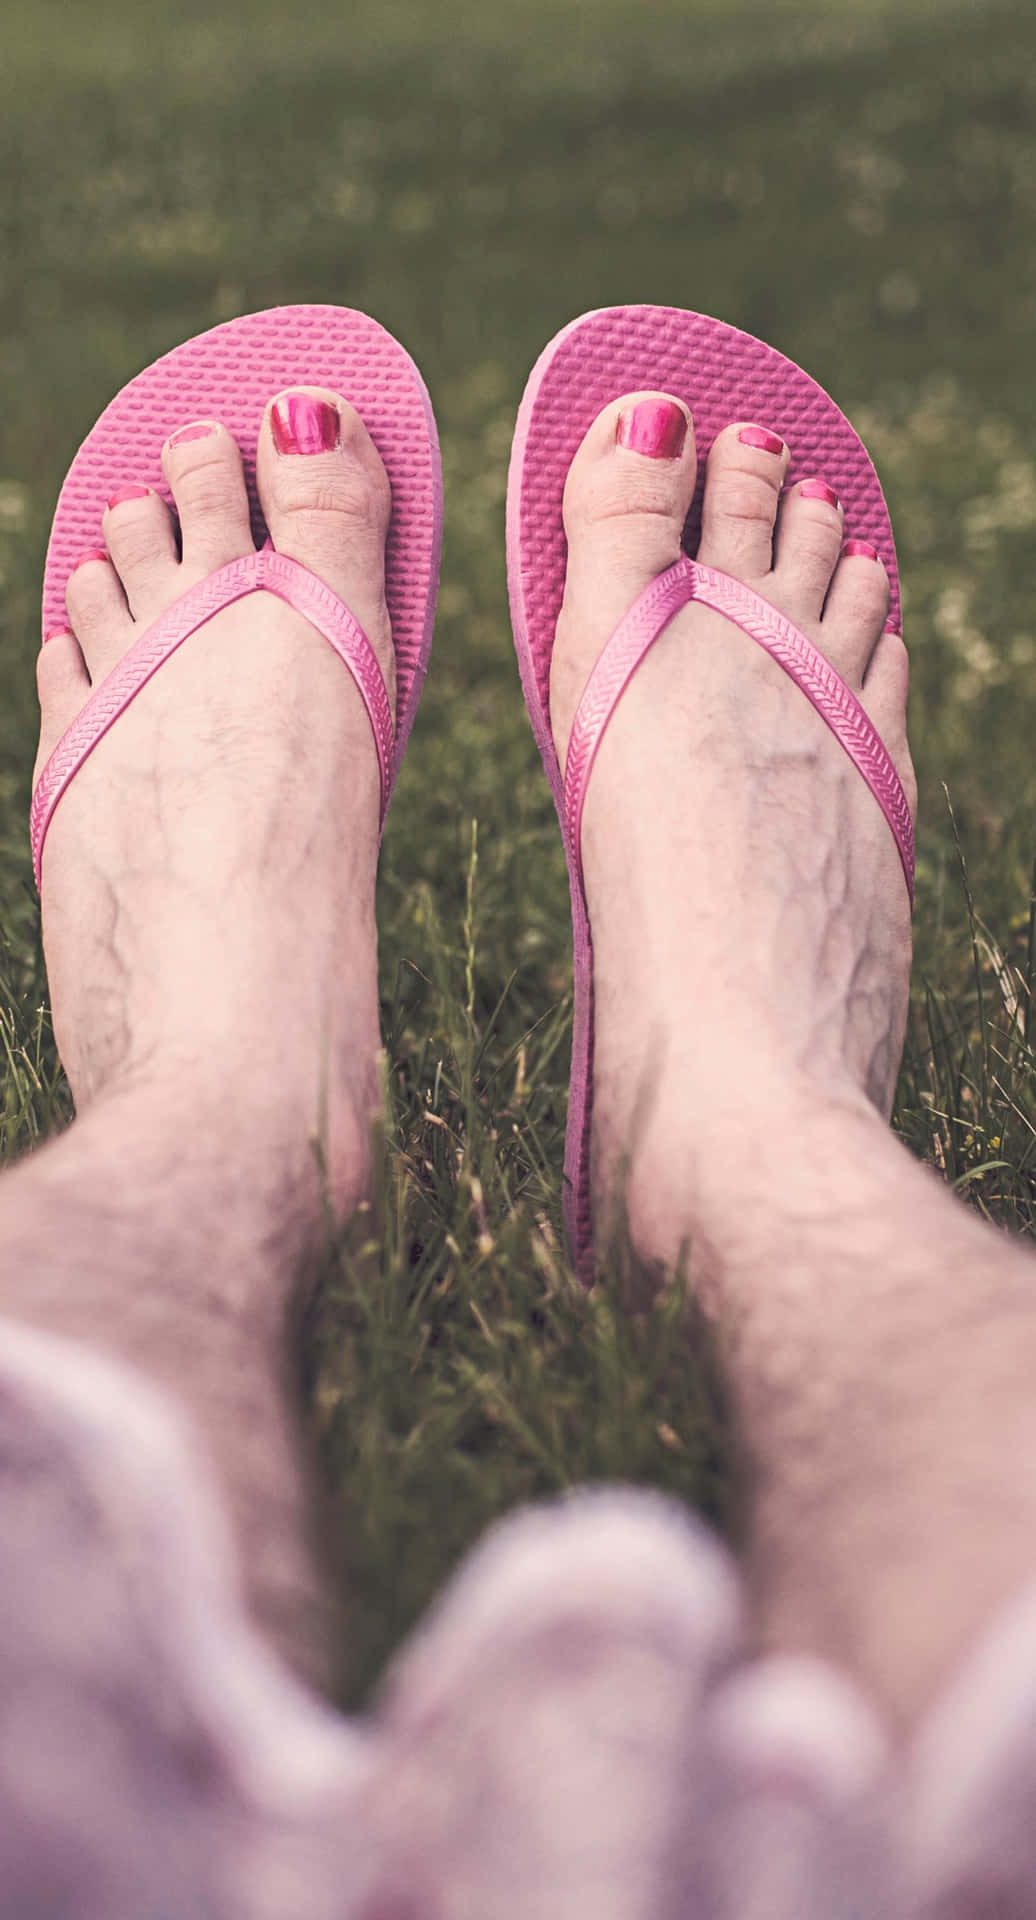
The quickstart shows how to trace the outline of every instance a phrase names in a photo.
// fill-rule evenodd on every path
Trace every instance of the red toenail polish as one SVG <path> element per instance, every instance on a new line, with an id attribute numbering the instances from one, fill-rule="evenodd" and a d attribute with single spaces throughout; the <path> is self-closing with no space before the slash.
<path id="1" fill-rule="evenodd" d="M 76 571 L 85 564 L 96 561 L 107 562 L 110 557 L 105 549 L 89 549 L 82 553 L 74 564 L 72 571 Z"/>
<path id="2" fill-rule="evenodd" d="M 738 437 L 740 442 L 748 446 L 762 450 L 777 456 L 784 451 L 784 442 L 780 437 L 764 429 L 749 426 L 740 430 Z"/>
<path id="3" fill-rule="evenodd" d="M 666 400 L 646 400 L 639 403 L 627 414 L 620 415 L 617 433 L 617 444 L 628 450 L 650 457 L 672 459 L 681 455 L 685 443 L 688 424 L 686 414 L 677 403 Z"/>
<path id="4" fill-rule="evenodd" d="M 175 447 L 210 436 L 217 431 L 215 424 L 202 422 L 189 425 L 178 430 L 169 437 L 167 444 L 170 448 Z"/>
<path id="5" fill-rule="evenodd" d="M 879 557 L 876 549 L 868 542 L 858 539 L 849 539 L 843 544 L 842 557 L 860 557 L 873 561 L 877 561 Z"/>
<path id="6" fill-rule="evenodd" d="M 302 392 L 282 395 L 271 408 L 271 428 L 276 449 L 279 454 L 306 455 L 333 451 L 339 444 L 341 423 L 337 406 Z"/>
<path id="7" fill-rule="evenodd" d="M 107 500 L 107 507 L 108 511 L 125 502 L 146 498 L 151 491 L 147 486 L 139 485 L 128 485 L 112 493 Z"/>
<path id="8" fill-rule="evenodd" d="M 800 494 L 802 498 L 822 500 L 834 509 L 838 509 L 840 505 L 838 494 L 826 483 L 819 480 L 808 480 L 800 487 Z"/>
<path id="9" fill-rule="evenodd" d="M 43 641 L 44 646 L 51 641 L 65 636 L 72 637 L 71 630 L 66 627 L 59 627 L 50 630 L 45 633 Z"/>

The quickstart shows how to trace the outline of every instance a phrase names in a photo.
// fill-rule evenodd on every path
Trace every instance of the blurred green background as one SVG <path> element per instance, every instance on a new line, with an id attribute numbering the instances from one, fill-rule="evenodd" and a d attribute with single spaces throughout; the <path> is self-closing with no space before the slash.
<path id="1" fill-rule="evenodd" d="M 701 309 L 763 336 L 808 368 L 863 430 L 886 488 L 899 543 L 913 671 L 912 730 L 920 778 L 917 1013 L 898 1114 L 901 1130 L 994 1216 L 1019 1229 L 1032 1221 L 1031 1055 L 1016 1058 L 999 1108 L 988 1020 L 990 994 L 1009 1036 L 1030 1018 L 1033 757 L 1036 257 L 1036 12 L 1030 0 L 770 0 L 766 6 L 710 0 L 371 0 L 224 5 L 16 0 L 6 8 L 0 56 L 0 849 L 9 1058 L 34 1059 L 35 1093 L 8 1071 L 6 1153 L 13 1154 L 64 1109 L 44 1026 L 32 1027 L 42 991 L 25 819 L 35 726 L 32 684 L 40 573 L 52 506 L 71 454 L 113 392 L 143 365 L 187 336 L 243 311 L 308 299 L 364 307 L 400 338 L 421 365 L 439 417 L 448 492 L 443 588 L 430 678 L 386 839 L 381 906 L 385 1008 L 406 1198 L 401 1243 L 440 1289 L 476 1283 L 487 1315 L 507 1272 L 553 1270 L 567 1063 L 568 915 L 561 847 L 518 688 L 504 597 L 503 499 L 511 426 L 527 373 L 546 339 L 578 312 L 603 304 L 646 300 Z M 345 1505 L 391 1507 L 385 1458 L 397 1461 L 397 1528 L 372 1555 L 371 1590 L 384 1641 L 411 1615 L 449 1558 L 493 1510 L 569 1476 L 608 1470 L 665 1478 L 678 1452 L 665 1437 L 650 1454 L 575 1408 L 546 1450 L 528 1439 L 579 1369 L 561 1335 L 553 1403 L 540 1375 L 488 1478 L 489 1430 L 421 1455 L 417 1369 L 372 1412 L 369 1377 L 334 1345 L 318 1399 L 368 1434 L 340 1467 Z M 476 1405 L 490 1352 L 459 1357 L 440 1326 L 440 1387 Z M 414 1145 L 453 1072 L 456 1110 L 436 1117 L 461 1159 Z M 390 1570 L 447 1508 L 449 1519 L 404 1594 Z M 949 788 L 978 916 L 971 925 L 943 785 Z M 682 1491 L 708 1506 L 707 1469 L 684 1453 Z M 458 1174 L 479 1116 L 479 1201 Z M 495 1122 L 505 1070 L 513 1084 L 509 1145 Z M 477 877 L 470 860 L 472 818 L 479 820 Z M 975 1172 L 998 1155 L 1006 1173 Z"/>

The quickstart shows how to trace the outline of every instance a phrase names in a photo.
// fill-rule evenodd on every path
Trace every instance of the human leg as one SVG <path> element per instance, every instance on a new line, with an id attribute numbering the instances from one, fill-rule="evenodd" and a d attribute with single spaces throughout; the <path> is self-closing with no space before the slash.
<path id="1" fill-rule="evenodd" d="M 6 1487 L 22 1474 L 25 1576 L 5 1617 L 5 1646 L 24 1675 L 19 1720 L 34 1738 L 41 1711 L 68 1764 L 0 1792 L 0 1860 L 18 1868 L 20 1913 L 249 1912 L 361 1913 L 368 1920 L 446 1913 L 581 1914 L 587 1896 L 616 1920 L 679 1911 L 689 1848 L 683 1770 L 706 1686 L 737 1647 L 736 1586 L 720 1552 L 678 1515 L 631 1499 L 517 1525 L 510 1548 L 492 1547 L 398 1665 L 387 1705 L 365 1728 L 346 1730 L 294 1689 L 242 1629 L 216 1498 L 225 1497 L 257 1619 L 306 1674 L 321 1660 L 279 1351 L 290 1281 L 321 1241 L 328 1195 L 311 1147 L 319 1136 L 333 1211 L 344 1216 L 365 1190 L 367 1130 L 376 1103 L 372 891 L 377 816 L 366 719 L 340 712 L 341 670 L 301 622 L 262 601 L 214 618 L 150 683 L 74 781 L 50 829 L 42 873 L 56 1027 L 80 1111 L 73 1128 L 0 1186 L 0 1303 L 9 1327 L 9 1372 L 0 1367 L 0 1447 Z M 263 484 L 260 491 L 279 549 L 292 551 L 293 519 L 361 557 L 354 571 L 298 541 L 297 557 L 337 586 L 378 644 L 370 528 L 334 497 L 339 474 L 309 466 L 302 498 L 278 515 L 282 466 Z M 103 639 L 125 619 L 105 562 L 89 562 L 69 591 L 74 631 L 49 642 L 41 667 L 46 750 L 86 695 L 79 655 L 99 676 L 118 655 Z M 152 500 L 113 506 L 106 536 L 131 608 L 145 622 L 162 604 L 135 604 L 135 565 L 175 565 Z M 202 433 L 177 444 L 206 454 L 216 502 L 234 454 Z M 180 474 L 172 475 L 187 553 L 201 530 Z M 16 1746 L 11 1714 L 0 1716 L 0 1767 Z M 205 572 L 230 552 L 213 539 L 198 559 Z M 38 1861 L 40 1835 L 59 1870 L 48 1880 Z M 138 530 L 114 522 L 124 508 L 140 514 Z"/>
<path id="2" fill-rule="evenodd" d="M 378 778 L 368 721 L 352 681 L 321 636 L 281 601 L 259 594 L 222 611 L 190 638 L 136 697 L 76 776 L 50 825 L 43 866 L 44 935 L 56 1033 L 78 1108 L 74 1127 L 0 1182 L 0 1312 L 36 1327 L 89 1341 L 172 1392 L 200 1430 L 228 1498 L 255 1610 L 293 1661 L 315 1675 L 328 1661 L 326 1604 L 305 1533 L 303 1487 L 284 1359 L 284 1329 L 298 1274 L 325 1243 L 328 1218 L 345 1219 L 365 1195 L 378 1048 L 373 890 L 378 834 Z M 163 461 L 182 527 L 182 560 L 160 497 L 131 489 L 104 516 L 108 558 L 87 559 L 68 584 L 70 628 L 47 641 L 40 658 L 41 766 L 90 693 L 141 631 L 190 585 L 252 546 L 239 452 L 218 423 L 205 422 L 167 444 Z M 383 584 L 389 481 L 362 421 L 347 403 L 324 391 L 270 408 L 259 443 L 258 486 L 275 544 L 323 579 L 354 609 L 392 687 L 393 655 Z"/>
<path id="3" fill-rule="evenodd" d="M 636 1255 L 647 1269 L 671 1268 L 686 1254 L 703 1298 L 719 1320 L 755 1479 L 750 1552 L 763 1643 L 826 1652 L 868 1682 L 900 1725 L 911 1723 L 994 1608 L 1032 1571 L 1031 1386 L 1036 1333 L 1028 1259 L 957 1206 L 885 1130 L 905 1024 L 910 910 L 896 846 L 871 794 L 798 689 L 744 636 L 707 608 L 687 607 L 672 622 L 631 680 L 602 742 L 588 788 L 581 847 L 595 952 L 594 1207 L 604 1222 L 620 1190 Z M 720 435 L 710 456 L 699 559 L 745 581 L 804 630 L 855 690 L 910 789 L 905 729 L 906 659 L 900 640 L 883 632 L 887 586 L 876 558 L 846 550 L 838 500 L 807 484 L 780 494 L 788 454 L 753 422 Z M 677 558 L 696 468 L 693 435 L 659 394 L 619 400 L 595 421 L 572 468 L 566 498 L 568 580 L 552 666 L 551 715 L 562 764 L 576 703 L 601 646 L 641 589 Z M 641 400 L 641 422 L 665 425 L 650 453 L 626 427 Z"/>

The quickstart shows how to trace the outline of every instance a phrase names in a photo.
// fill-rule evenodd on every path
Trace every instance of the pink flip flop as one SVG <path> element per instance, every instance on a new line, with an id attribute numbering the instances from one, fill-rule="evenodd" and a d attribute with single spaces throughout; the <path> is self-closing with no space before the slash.
<path id="1" fill-rule="evenodd" d="M 257 551 L 224 567 L 184 595 L 139 637 L 111 673 L 100 682 L 44 767 L 33 796 L 30 825 L 35 875 L 39 887 L 44 840 L 55 809 L 78 769 L 137 693 L 183 640 L 227 604 L 253 591 L 272 591 L 305 615 L 337 651 L 357 683 L 370 717 L 380 768 L 382 825 L 412 724 L 430 651 L 441 547 L 442 481 L 436 425 L 426 388 L 410 356 L 384 328 L 360 312 L 328 305 L 277 308 L 235 319 L 190 340 L 136 376 L 106 408 L 72 463 L 58 502 L 46 562 L 43 598 L 43 635 L 65 625 L 65 583 L 84 551 L 98 546 L 106 498 L 125 480 L 147 484 L 170 502 L 160 463 L 163 443 L 176 428 L 199 417 L 217 419 L 234 435 L 244 459 Z M 392 489 L 392 515 L 386 550 L 386 588 L 396 657 L 397 695 L 393 713 L 373 650 L 353 616 L 322 581 L 271 547 L 255 491 L 256 441 L 267 401 L 279 391 L 298 385 L 329 387 L 345 396 L 359 411 L 385 464 Z"/>
<path id="2" fill-rule="evenodd" d="M 646 589 L 605 647 L 580 700 L 563 779 L 549 726 L 549 672 L 568 559 L 561 505 L 566 474 L 583 437 L 603 407 L 626 392 L 650 389 L 672 392 L 691 406 L 700 461 L 699 481 L 684 532 L 684 550 L 695 551 L 699 535 L 704 456 L 719 430 L 735 420 L 757 421 L 782 435 L 792 450 L 787 483 L 815 474 L 834 486 L 844 506 L 846 532 L 875 546 L 890 576 L 889 626 L 899 631 L 899 585 L 891 527 L 878 479 L 861 440 L 829 396 L 800 368 L 763 342 L 715 319 L 676 309 L 635 306 L 593 311 L 567 326 L 546 348 L 532 372 L 519 410 L 509 473 L 507 516 L 508 575 L 512 620 L 524 694 L 561 823 L 570 879 L 574 950 L 574 1014 L 571 1081 L 565 1160 L 565 1218 L 576 1267 L 584 1280 L 593 1277 L 593 1247 L 589 1171 L 592 1094 L 593 1005 L 592 948 L 583 884 L 579 837 L 582 807 L 596 749 L 623 690 L 645 654 L 679 608 L 694 598 L 721 611 L 775 658 L 821 714 L 869 785 L 894 834 L 912 900 L 914 862 L 912 829 L 906 799 L 888 753 L 854 694 L 802 633 L 760 597 L 727 576 L 684 557 Z"/>

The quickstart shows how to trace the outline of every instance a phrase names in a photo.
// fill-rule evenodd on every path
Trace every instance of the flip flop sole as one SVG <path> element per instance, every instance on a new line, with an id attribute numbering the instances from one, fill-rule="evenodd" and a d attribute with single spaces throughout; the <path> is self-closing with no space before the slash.
<path id="1" fill-rule="evenodd" d="M 884 560 L 890 583 L 889 625 L 898 628 L 900 616 L 898 571 L 889 516 L 872 462 L 856 432 L 828 394 L 796 364 L 763 342 L 721 321 L 679 309 L 633 305 L 594 311 L 571 323 L 547 346 L 531 373 L 519 411 L 510 462 L 507 510 L 508 579 L 514 635 L 526 705 L 559 815 L 563 821 L 561 775 L 549 725 L 549 676 L 556 624 L 563 597 L 567 555 L 561 505 L 567 472 L 586 432 L 603 407 L 627 392 L 664 389 L 686 401 L 692 411 L 700 463 L 698 483 L 685 528 L 684 549 L 694 555 L 699 538 L 705 455 L 720 429 L 737 420 L 755 422 L 781 434 L 792 452 L 786 484 L 816 475 L 834 486 L 844 506 L 846 536 L 868 540 Z M 573 915 L 574 1001 L 571 1083 L 565 1158 L 565 1219 L 576 1267 L 585 1279 L 592 1275 L 593 1239 L 589 1184 L 593 1033 L 592 944 L 574 852 L 566 844 Z"/>
<path id="2" fill-rule="evenodd" d="M 396 654 L 397 680 L 396 727 L 392 781 L 398 772 L 419 698 L 431 644 L 441 544 L 442 484 L 437 432 L 428 392 L 410 356 L 382 326 L 359 311 L 320 304 L 277 308 L 231 320 L 184 343 L 137 375 L 112 399 L 73 460 L 58 501 L 44 572 L 43 633 L 66 624 L 65 586 L 81 553 L 98 545 L 107 497 L 126 480 L 147 484 L 172 505 L 161 467 L 162 444 L 178 427 L 198 419 L 217 418 L 235 438 L 243 455 L 256 545 L 261 547 L 267 535 L 255 488 L 256 442 L 266 404 L 278 391 L 294 386 L 324 386 L 342 394 L 359 411 L 385 464 L 392 490 L 392 515 L 386 550 L 386 590 Z"/>

